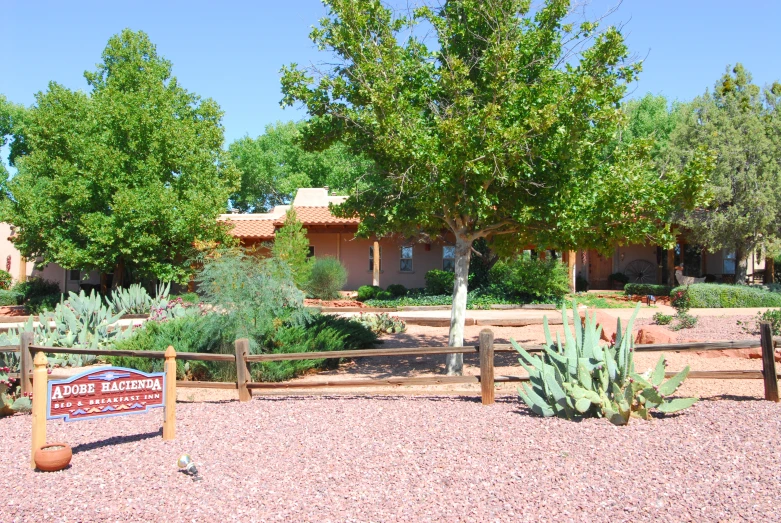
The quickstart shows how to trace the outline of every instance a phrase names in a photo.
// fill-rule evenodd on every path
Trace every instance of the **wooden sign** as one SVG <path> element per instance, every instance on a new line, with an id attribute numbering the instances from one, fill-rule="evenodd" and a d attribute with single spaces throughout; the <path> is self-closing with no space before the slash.
<path id="1" fill-rule="evenodd" d="M 140 413 L 146 413 L 150 408 L 165 407 L 165 373 L 146 373 L 134 369 L 117 367 L 110 367 L 88 371 L 64 380 L 56 380 L 48 381 L 48 387 L 46 419 L 55 419 L 64 418 L 64 421 L 71 421 Z"/>

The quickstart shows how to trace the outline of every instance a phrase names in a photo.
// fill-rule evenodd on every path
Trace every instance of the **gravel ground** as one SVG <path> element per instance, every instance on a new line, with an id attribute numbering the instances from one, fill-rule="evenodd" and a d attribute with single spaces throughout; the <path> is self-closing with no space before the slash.
<path id="1" fill-rule="evenodd" d="M 748 327 L 753 328 L 756 323 L 756 316 L 698 316 L 695 312 L 691 314 L 698 318 L 696 326 L 690 329 L 683 329 L 676 332 L 671 330 L 669 325 L 663 327 L 671 332 L 677 333 L 677 342 L 696 341 L 704 341 L 741 340 L 760 337 L 757 329 L 756 333 L 745 332 L 744 326 L 739 325 L 738 321 L 749 323 Z M 635 321 L 636 328 L 654 324 L 653 319 L 641 318 Z M 673 319 L 673 324 L 677 322 Z"/>
<path id="2" fill-rule="evenodd" d="M 248 403 L 202 403 L 177 405 L 177 441 L 165 442 L 160 438 L 161 413 L 73 423 L 50 422 L 48 441 L 67 441 L 75 450 L 71 467 L 59 473 L 35 473 L 28 468 L 30 415 L 1 419 L 0 478 L 0 522 L 90 521 L 558 521 L 780 521 L 781 498 L 781 405 L 762 401 L 704 401 L 680 415 L 615 428 L 604 420 L 588 420 L 578 423 L 535 417 L 516 400 L 503 399 L 488 408 L 469 398 L 439 397 L 291 397 L 283 399 L 255 399 Z M 205 479 L 197 484 L 176 470 L 177 455 L 190 451 Z"/>

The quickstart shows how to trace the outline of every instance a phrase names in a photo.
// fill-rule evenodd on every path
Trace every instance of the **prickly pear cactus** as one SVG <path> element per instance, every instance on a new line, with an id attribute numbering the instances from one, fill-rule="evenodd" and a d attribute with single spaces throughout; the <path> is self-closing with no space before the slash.
<path id="1" fill-rule="evenodd" d="M 570 419 L 591 416 L 604 417 L 618 425 L 625 425 L 632 417 L 650 419 L 649 411 L 654 408 L 664 413 L 676 412 L 691 406 L 698 398 L 670 398 L 689 374 L 688 366 L 665 382 L 665 358 L 661 356 L 654 370 L 639 374 L 634 371 L 633 355 L 632 326 L 639 308 L 639 303 L 624 332 L 619 318 L 615 343 L 605 348 L 599 344 L 601 328 L 597 326 L 596 315 L 586 314 L 584 325 L 575 319 L 573 332 L 568 322 L 566 305 L 562 307 L 565 342 L 563 346 L 557 333 L 555 345 L 552 340 L 546 316 L 544 320 L 546 347 L 542 356 L 533 356 L 512 340 L 510 341 L 522 357 L 518 360 L 530 376 L 530 385 L 525 383 L 518 389 L 520 398 L 537 414 L 544 416 L 558 416 Z M 573 300 L 573 317 L 577 319 L 577 303 Z"/>

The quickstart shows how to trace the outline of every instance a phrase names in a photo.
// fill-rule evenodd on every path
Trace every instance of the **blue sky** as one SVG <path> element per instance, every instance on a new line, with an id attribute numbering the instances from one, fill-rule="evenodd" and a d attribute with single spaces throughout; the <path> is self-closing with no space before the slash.
<path id="1" fill-rule="evenodd" d="M 215 98 L 225 112 L 226 144 L 246 134 L 258 136 L 267 124 L 280 120 L 297 120 L 306 116 L 300 109 L 280 109 L 279 68 L 292 61 L 301 64 L 317 63 L 328 56 L 317 53 L 308 38 L 309 29 L 326 12 L 318 0 L 257 1 L 253 2 L 155 1 L 120 2 L 3 0 L 0 10 L 0 92 L 16 103 L 31 104 L 37 91 L 44 90 L 51 79 L 74 89 L 86 89 L 82 71 L 94 68 L 109 37 L 126 27 L 147 32 L 161 54 L 174 63 L 174 73 L 185 88 L 202 96 Z M 778 51 L 776 34 L 781 14 L 781 2 L 774 0 L 676 0 L 625 0 L 607 22 L 615 24 L 625 23 L 624 32 L 632 53 L 645 60 L 644 71 L 630 96 L 641 96 L 647 92 L 664 94 L 673 99 L 687 100 L 703 92 L 717 80 L 726 66 L 741 60 L 753 74 L 756 82 L 762 84 L 781 79 L 781 55 Z M 593 0 L 586 8 L 591 15 L 605 13 L 617 0 Z"/>

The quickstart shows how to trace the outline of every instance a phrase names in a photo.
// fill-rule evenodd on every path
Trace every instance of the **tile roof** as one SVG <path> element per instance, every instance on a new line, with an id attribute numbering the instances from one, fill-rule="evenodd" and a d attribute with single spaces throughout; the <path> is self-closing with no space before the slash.
<path id="1" fill-rule="evenodd" d="M 303 207 L 294 206 L 297 218 L 304 226 L 321 225 L 334 225 L 359 224 L 359 218 L 345 218 L 335 217 L 330 211 L 328 207 Z M 284 216 L 274 221 L 274 225 L 281 226 L 284 222 Z"/>
<path id="2" fill-rule="evenodd" d="M 233 227 L 230 231 L 231 235 L 238 238 L 257 239 L 273 239 L 275 230 L 274 222 L 272 219 L 238 220 L 232 220 L 228 218 L 224 220 L 232 223 Z"/>

